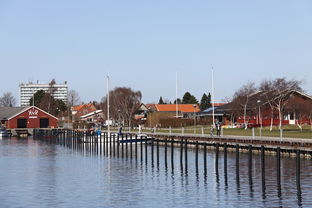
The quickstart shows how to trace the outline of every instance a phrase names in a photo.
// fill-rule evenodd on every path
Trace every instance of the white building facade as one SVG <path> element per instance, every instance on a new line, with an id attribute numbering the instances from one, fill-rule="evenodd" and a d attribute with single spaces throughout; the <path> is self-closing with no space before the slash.
<path id="1" fill-rule="evenodd" d="M 51 93 L 52 91 L 52 96 L 56 99 L 62 100 L 63 102 L 67 104 L 68 93 L 68 89 L 67 82 L 63 83 L 65 84 L 55 84 L 51 86 L 52 85 L 46 84 L 35 84 L 31 83 L 25 84 L 20 84 L 20 106 L 29 106 L 30 104 L 29 102 L 30 100 L 33 96 L 33 94 L 40 90 L 42 90 L 48 93 Z"/>

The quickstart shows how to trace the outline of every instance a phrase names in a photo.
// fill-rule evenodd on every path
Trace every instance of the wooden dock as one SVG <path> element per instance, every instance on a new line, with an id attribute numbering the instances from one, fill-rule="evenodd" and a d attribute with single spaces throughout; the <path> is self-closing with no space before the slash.
<path id="1" fill-rule="evenodd" d="M 238 144 L 244 146 L 252 145 L 255 147 L 260 147 L 263 145 L 269 148 L 275 148 L 279 147 L 283 150 L 299 150 L 303 151 L 312 152 L 312 139 L 288 138 L 266 137 L 239 136 L 205 136 L 190 134 L 180 135 L 182 134 L 166 134 L 158 133 L 156 134 L 146 134 L 150 137 L 158 138 L 162 140 L 172 138 L 177 141 L 182 140 L 186 140 L 192 143 L 198 142 L 202 143 L 204 142 L 208 144 L 220 143 L 221 144 L 226 143 L 230 145 L 234 145 Z"/>

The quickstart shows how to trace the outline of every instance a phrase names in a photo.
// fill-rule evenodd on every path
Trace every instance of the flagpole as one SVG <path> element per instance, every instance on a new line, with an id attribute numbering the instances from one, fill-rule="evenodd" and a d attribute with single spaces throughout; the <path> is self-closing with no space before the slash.
<path id="1" fill-rule="evenodd" d="M 107 120 L 108 124 L 107 122 L 108 126 L 108 135 L 110 135 L 110 101 L 109 96 L 110 98 L 109 93 L 109 74 L 107 77 L 107 118 L 108 122 Z"/>
<path id="2" fill-rule="evenodd" d="M 178 72 L 176 72 L 176 118 L 178 118 Z"/>
<path id="3" fill-rule="evenodd" d="M 34 90 L 32 90 L 33 92 L 33 103 L 32 104 L 34 110 L 35 103 L 34 105 L 35 101 Z"/>
<path id="4" fill-rule="evenodd" d="M 211 70 L 212 76 L 212 109 L 213 113 L 212 117 L 213 123 L 213 128 L 215 128 L 215 116 L 214 101 L 215 103 L 214 98 L 214 75 L 213 66 Z"/>

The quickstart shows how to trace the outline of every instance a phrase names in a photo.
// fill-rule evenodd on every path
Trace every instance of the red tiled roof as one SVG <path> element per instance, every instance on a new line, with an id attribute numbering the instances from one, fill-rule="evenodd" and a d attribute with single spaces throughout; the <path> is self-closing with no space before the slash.
<path id="1" fill-rule="evenodd" d="M 214 107 L 217 107 L 225 105 L 225 103 L 214 103 Z"/>
<path id="2" fill-rule="evenodd" d="M 76 106 L 74 106 L 72 107 L 72 111 L 78 111 L 85 107 L 87 107 L 87 108 L 92 106 L 94 104 L 90 103 L 88 104 L 84 104 Z"/>
<path id="3" fill-rule="evenodd" d="M 157 111 L 168 112 L 172 112 L 176 111 L 176 104 L 155 104 Z M 194 104 L 178 104 L 178 111 L 179 111 L 183 113 L 189 113 L 194 112 Z M 199 105 L 196 104 L 195 111 L 195 112 L 199 112 L 200 110 Z"/>
<path id="4" fill-rule="evenodd" d="M 145 106 L 150 110 L 156 110 L 156 104 L 146 104 Z"/>

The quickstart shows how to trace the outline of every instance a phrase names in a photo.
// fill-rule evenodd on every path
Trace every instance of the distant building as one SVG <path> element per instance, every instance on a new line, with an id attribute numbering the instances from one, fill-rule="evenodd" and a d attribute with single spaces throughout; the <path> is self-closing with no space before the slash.
<path id="1" fill-rule="evenodd" d="M 178 117 L 183 118 L 193 118 L 194 116 L 194 112 L 195 114 L 201 111 L 198 104 L 177 104 L 179 105 L 173 104 L 155 104 L 154 106 L 148 105 L 150 109 L 154 109 L 154 112 L 161 112 L 172 113 L 173 116 L 171 117 L 175 117 L 176 116 L 176 112 L 178 113 Z"/>
<path id="2" fill-rule="evenodd" d="M 33 96 L 33 94 L 40 90 L 42 90 L 46 92 L 50 92 L 51 91 L 54 93 L 50 94 L 56 99 L 62 100 L 65 103 L 67 103 L 68 91 L 67 81 L 63 84 L 56 84 L 51 87 L 51 85 L 47 84 L 35 84 L 31 83 L 25 84 L 20 84 L 20 106 L 28 106 L 30 105 L 29 101 Z"/>
<path id="3" fill-rule="evenodd" d="M 144 105 L 146 104 L 141 103 L 136 109 L 134 113 L 133 119 L 133 123 L 135 126 L 140 125 L 144 125 L 146 123 L 148 114 L 149 112 L 153 111 L 155 110 L 153 110 L 148 107 L 148 105 Z M 149 106 L 152 107 L 153 107 L 151 103 Z"/>
<path id="4" fill-rule="evenodd" d="M 137 108 L 134 114 L 134 120 L 139 120 L 143 121 L 147 119 L 147 115 L 150 110 L 145 104 L 141 103 Z"/>
<path id="5" fill-rule="evenodd" d="M 0 119 L 1 125 L 2 125 L 9 129 L 20 128 L 57 128 L 58 126 L 58 119 L 54 116 L 44 111 L 37 107 L 31 106 L 32 107 L 27 106 L 29 107 L 0 107 Z"/>
<path id="6" fill-rule="evenodd" d="M 187 123 L 192 123 L 193 125 L 193 120 L 196 116 L 200 109 L 198 104 L 177 104 L 179 105 L 173 104 L 147 104 L 146 106 L 145 104 L 146 109 L 142 108 L 143 106 L 141 106 L 141 110 L 145 114 L 147 114 L 146 123 L 148 126 L 153 127 L 170 127 L 168 126 L 174 127 L 183 125 L 187 125 Z"/>
<path id="7" fill-rule="evenodd" d="M 103 110 L 97 110 L 95 111 L 94 111 L 88 114 L 81 116 L 80 119 L 81 121 L 85 121 L 85 122 L 94 124 L 103 123 L 104 121 L 104 119 Z"/>
<path id="8" fill-rule="evenodd" d="M 73 120 L 79 121 L 81 118 L 83 116 L 96 111 L 97 110 L 95 106 L 91 103 L 87 104 L 84 104 L 76 106 L 71 107 L 72 114 Z"/>

